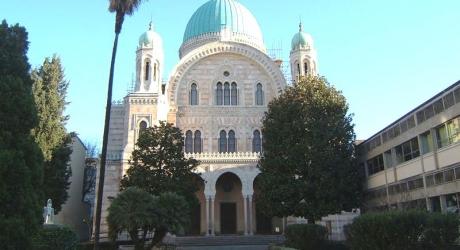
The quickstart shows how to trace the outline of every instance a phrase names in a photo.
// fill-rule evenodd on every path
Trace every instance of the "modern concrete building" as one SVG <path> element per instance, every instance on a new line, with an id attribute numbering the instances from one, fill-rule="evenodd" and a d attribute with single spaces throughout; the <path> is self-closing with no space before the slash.
<path id="1" fill-rule="evenodd" d="M 268 56 L 259 25 L 251 12 L 236 0 L 209 0 L 196 10 L 190 19 L 183 35 L 183 43 L 179 50 L 180 60 L 170 74 L 169 81 L 162 83 L 164 59 L 161 36 L 155 32 L 152 26 L 140 37 L 136 52 L 136 82 L 134 91 L 112 106 L 108 150 L 108 160 L 105 178 L 102 209 L 101 238 L 107 234 L 106 217 L 110 199 L 118 194 L 120 180 L 129 167 L 128 162 L 141 129 L 158 124 L 160 120 L 172 123 L 184 132 L 186 156 L 201 161 L 198 171 L 201 175 L 203 185 L 197 195 L 201 205 L 196 209 L 193 224 L 193 233 L 202 235 L 272 233 L 282 228 L 280 219 L 265 218 L 258 212 L 253 198 L 257 193 L 256 178 L 259 173 L 257 165 L 262 148 L 261 144 L 263 136 L 261 132 L 262 119 L 267 109 L 267 104 L 287 86 L 286 80 L 280 68 L 280 61 Z M 293 36 L 289 63 L 292 70 L 292 78 L 297 80 L 301 76 L 317 74 L 317 59 L 312 37 L 304 31 L 301 24 L 298 30 L 293 24 Z"/>
<path id="2" fill-rule="evenodd" d="M 377 133 L 359 145 L 362 154 L 361 165 L 365 170 L 367 178 L 367 197 L 366 210 L 382 210 L 390 208 L 419 208 L 431 211 L 452 212 L 458 212 L 460 194 L 460 80 Z"/>

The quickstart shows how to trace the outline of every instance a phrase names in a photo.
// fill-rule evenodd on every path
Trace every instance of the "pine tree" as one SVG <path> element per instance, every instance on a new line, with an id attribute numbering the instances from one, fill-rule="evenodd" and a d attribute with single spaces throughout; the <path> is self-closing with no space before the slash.
<path id="1" fill-rule="evenodd" d="M 0 249 L 31 249 L 31 236 L 37 232 L 42 221 L 42 211 L 45 201 L 42 192 L 42 179 L 43 157 L 31 134 L 31 130 L 38 124 L 32 91 L 32 82 L 29 75 L 30 66 L 27 57 L 28 43 L 27 39 L 28 35 L 24 27 L 18 25 L 10 26 L 4 20 L 0 26 Z"/>
<path id="2" fill-rule="evenodd" d="M 33 81 L 33 93 L 37 109 L 38 117 L 38 124 L 33 130 L 33 134 L 37 143 L 42 151 L 45 161 L 44 166 L 44 192 L 47 199 L 51 198 L 55 209 L 55 213 L 58 213 L 68 197 L 67 190 L 70 184 L 71 169 L 69 168 L 70 155 L 72 151 L 70 146 L 71 142 L 71 137 L 66 131 L 65 126 L 68 116 L 64 115 L 65 107 L 67 103 L 65 100 L 69 83 L 66 81 L 59 57 L 55 56 L 51 58 L 46 58 L 43 65 L 33 71 L 31 76 Z"/>

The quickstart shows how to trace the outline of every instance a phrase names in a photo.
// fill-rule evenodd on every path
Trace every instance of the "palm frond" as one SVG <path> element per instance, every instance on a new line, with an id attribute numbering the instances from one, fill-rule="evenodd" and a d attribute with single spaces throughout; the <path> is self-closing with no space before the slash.
<path id="1" fill-rule="evenodd" d="M 143 0 L 109 0 L 109 11 L 112 12 L 118 12 L 123 13 L 127 15 L 132 15 L 138 8 Z"/>

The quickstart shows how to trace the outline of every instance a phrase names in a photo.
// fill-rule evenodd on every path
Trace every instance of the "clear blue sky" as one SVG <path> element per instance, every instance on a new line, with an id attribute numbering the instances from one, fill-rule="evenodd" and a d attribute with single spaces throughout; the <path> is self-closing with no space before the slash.
<path id="1" fill-rule="evenodd" d="M 240 0 L 256 17 L 262 29 L 266 46 L 270 48 L 282 43 L 284 60 L 288 58 L 291 38 L 298 29 L 299 15 L 303 21 L 305 30 L 313 35 L 318 53 L 319 71 L 347 97 L 356 127 L 357 139 L 365 139 L 456 81 L 460 79 L 460 0 L 387 0 L 383 1 L 355 0 Z M 70 103 L 66 111 L 70 116 L 68 130 L 77 132 L 82 140 L 97 143 L 101 142 L 109 67 L 113 38 L 114 15 L 107 11 L 108 1 L 98 0 L 65 1 L 61 0 L 32 0 L 12 1 L 0 0 L 0 18 L 4 18 L 10 23 L 19 23 L 27 28 L 30 42 L 29 59 L 33 67 L 40 65 L 45 57 L 57 54 L 61 57 L 70 86 L 68 97 Z M 166 63 L 164 78 L 168 78 L 171 70 L 178 61 L 178 52 L 187 23 L 193 12 L 207 0 L 149 0 L 133 16 L 126 18 L 120 39 L 115 75 L 114 100 L 123 99 L 135 69 L 135 51 L 140 34 L 146 30 L 151 17 L 164 42 Z"/>

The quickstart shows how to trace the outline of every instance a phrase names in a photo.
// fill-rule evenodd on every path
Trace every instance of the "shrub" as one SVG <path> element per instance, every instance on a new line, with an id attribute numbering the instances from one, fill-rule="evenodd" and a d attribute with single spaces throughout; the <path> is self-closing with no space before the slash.
<path id="1" fill-rule="evenodd" d="M 295 224 L 287 227 L 285 235 L 286 237 L 286 241 L 285 243 L 287 247 L 292 247 L 300 250 L 319 249 L 324 249 L 327 244 L 327 231 L 325 227 L 320 225 L 312 224 Z"/>
<path id="2" fill-rule="evenodd" d="M 116 244 L 112 242 L 100 242 L 99 245 L 99 250 L 117 250 L 118 248 L 117 244 Z M 94 242 L 83 242 L 85 243 L 80 243 L 78 250 L 93 250 L 94 248 Z"/>
<path id="3" fill-rule="evenodd" d="M 445 214 L 429 213 L 422 211 L 397 211 L 395 212 L 390 212 L 371 214 L 366 214 L 356 219 L 347 231 L 347 239 L 349 246 L 353 249 L 373 249 L 377 250 L 408 249 L 444 249 L 453 244 L 459 235 L 459 220 L 458 216 L 451 214 Z"/>
<path id="4" fill-rule="evenodd" d="M 79 242 L 78 237 L 72 230 L 67 227 L 63 226 L 53 225 L 44 225 L 39 231 L 32 239 L 34 250 L 47 250 L 51 249 L 68 250 L 76 250 Z"/>

